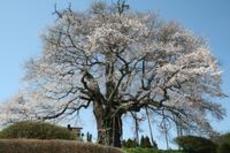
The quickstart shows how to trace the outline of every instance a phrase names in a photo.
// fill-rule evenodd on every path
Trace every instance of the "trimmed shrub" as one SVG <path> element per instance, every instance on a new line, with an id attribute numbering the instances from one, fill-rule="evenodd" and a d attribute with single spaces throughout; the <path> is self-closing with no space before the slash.
<path id="1" fill-rule="evenodd" d="M 36 122 L 27 121 L 23 122 L 19 122 L 12 125 L 4 129 L 0 132 L 0 138 L 5 139 L 23 138 L 32 139 L 61 139 L 72 140 L 76 139 L 76 135 L 68 130 L 68 129 L 51 124 L 42 122 Z"/>
<path id="2" fill-rule="evenodd" d="M 192 136 L 184 136 L 176 138 L 176 140 L 175 140 L 178 145 L 187 153 L 216 153 L 217 145 L 215 143 L 208 139 L 202 137 Z"/>
<path id="3" fill-rule="evenodd" d="M 9 140 L 0 140 L 0 153 L 122 153 L 122 151 L 118 149 L 110 147 L 100 146 L 102 145 L 96 145 L 89 143 L 79 143 L 75 141 L 59 140 L 29 140 L 21 139 L 15 140 L 17 139 L 13 139 Z"/>

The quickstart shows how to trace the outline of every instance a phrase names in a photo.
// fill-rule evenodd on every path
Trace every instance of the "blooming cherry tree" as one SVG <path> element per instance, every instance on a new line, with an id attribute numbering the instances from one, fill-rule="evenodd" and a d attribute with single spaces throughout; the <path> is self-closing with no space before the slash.
<path id="1" fill-rule="evenodd" d="M 186 127 L 197 127 L 200 129 L 210 127 L 206 116 L 210 113 L 221 120 L 225 112 L 219 104 L 212 102 L 212 97 L 223 97 L 224 95 L 221 90 L 221 72 L 218 67 L 217 61 L 211 53 L 206 41 L 180 25 L 174 22 L 165 22 L 159 19 L 156 15 L 149 13 L 140 13 L 129 10 L 125 10 L 126 5 L 108 6 L 100 2 L 93 5 L 87 12 L 76 12 L 69 9 L 61 11 L 55 11 L 58 16 L 57 21 L 47 31 L 43 36 L 44 48 L 41 56 L 31 59 L 26 65 L 27 72 L 25 78 L 26 82 L 29 84 L 22 96 L 18 96 L 3 106 L 4 110 L 1 116 L 5 116 L 5 121 L 13 121 L 27 118 L 48 120 L 72 115 L 84 108 L 92 107 L 97 126 L 98 136 L 98 142 L 119 147 L 121 145 L 122 127 L 122 116 L 130 112 L 140 112 L 144 107 L 174 122 L 179 122 Z"/>

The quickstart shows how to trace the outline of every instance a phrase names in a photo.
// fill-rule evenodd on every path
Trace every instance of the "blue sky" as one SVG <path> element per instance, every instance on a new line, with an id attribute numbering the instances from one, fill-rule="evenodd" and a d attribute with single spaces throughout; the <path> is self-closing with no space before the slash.
<path id="1" fill-rule="evenodd" d="M 1 21 L 0 26 L 0 68 L 1 72 L 0 79 L 0 101 L 3 101 L 16 93 L 19 89 L 22 82 L 21 80 L 23 76 L 23 63 L 31 57 L 38 56 L 42 49 L 42 44 L 40 39 L 40 35 L 46 28 L 54 22 L 54 17 L 52 14 L 55 2 L 59 8 L 62 8 L 68 6 L 68 2 L 73 2 L 73 7 L 82 10 L 86 9 L 92 0 L 22 0 L 18 1 L 12 0 L 2 0 L 0 4 L 0 17 Z M 230 96 L 230 0 L 170 0 L 128 0 L 132 9 L 144 11 L 156 11 L 164 20 L 175 20 L 208 40 L 212 53 L 216 56 L 220 63 L 223 74 L 223 89 L 226 94 Z M 213 121 L 213 125 L 218 131 L 223 132 L 230 131 L 230 109 L 229 98 L 225 98 L 225 99 L 217 101 L 222 103 L 227 111 L 227 116 L 223 121 L 219 122 Z M 111 2 L 113 0 L 107 0 L 107 2 Z"/>

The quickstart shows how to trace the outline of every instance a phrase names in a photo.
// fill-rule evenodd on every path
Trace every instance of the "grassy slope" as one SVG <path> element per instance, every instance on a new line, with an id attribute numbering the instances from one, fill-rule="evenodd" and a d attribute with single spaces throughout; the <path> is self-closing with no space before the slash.
<path id="1" fill-rule="evenodd" d="M 120 150 L 115 148 L 109 147 L 87 143 L 78 143 L 75 141 L 54 140 L 41 140 L 21 139 L 12 139 L 8 140 L 0 139 L 0 153 L 181 153 L 183 152 L 177 151 L 169 151 L 157 150 L 145 148 L 131 148 L 123 149 L 123 152 Z"/>

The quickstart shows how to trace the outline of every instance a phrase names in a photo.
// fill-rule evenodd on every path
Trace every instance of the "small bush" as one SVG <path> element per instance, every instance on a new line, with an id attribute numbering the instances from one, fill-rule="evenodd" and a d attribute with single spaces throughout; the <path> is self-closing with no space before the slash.
<path id="1" fill-rule="evenodd" d="M 0 132 L 0 138 L 5 139 L 23 138 L 32 139 L 61 139 L 72 140 L 76 139 L 76 136 L 71 132 L 65 128 L 64 128 L 54 125 L 48 123 L 40 122 L 34 122 L 27 121 L 23 122 L 19 122 L 12 125 L 4 129 Z"/>
<path id="2" fill-rule="evenodd" d="M 187 153 L 216 153 L 216 149 L 217 147 L 215 143 L 208 139 L 202 137 L 190 136 L 184 136 L 176 138 L 176 140 L 175 140 L 178 145 Z"/>
<path id="3" fill-rule="evenodd" d="M 9 140 L 0 140 L 0 153 L 121 153 L 123 152 L 118 149 L 110 147 L 106 147 L 89 143 L 77 143 L 76 141 L 52 140 L 29 140 L 21 139 L 15 140 L 17 139 L 13 139 Z"/>

